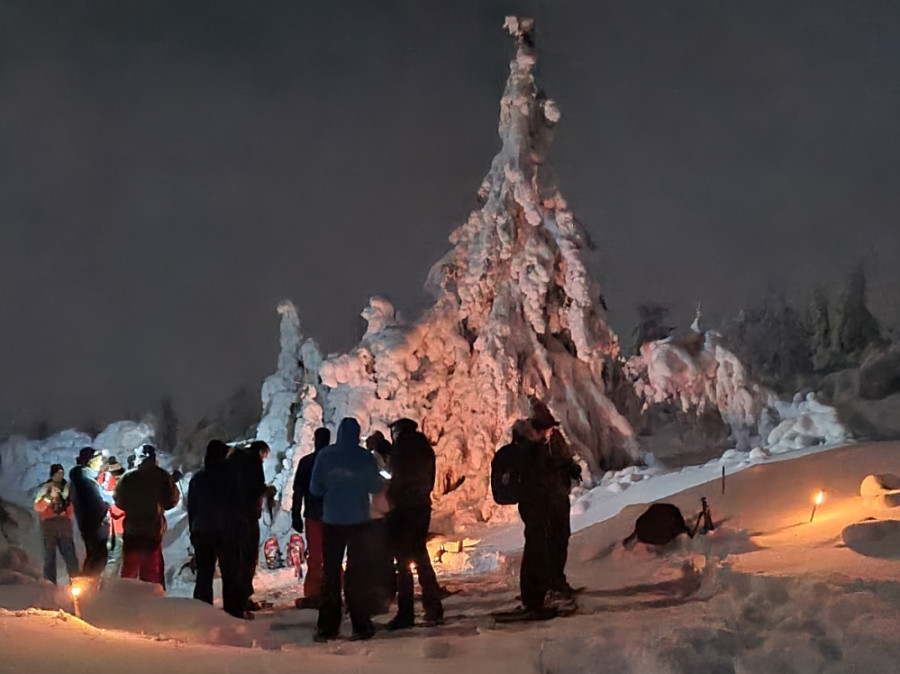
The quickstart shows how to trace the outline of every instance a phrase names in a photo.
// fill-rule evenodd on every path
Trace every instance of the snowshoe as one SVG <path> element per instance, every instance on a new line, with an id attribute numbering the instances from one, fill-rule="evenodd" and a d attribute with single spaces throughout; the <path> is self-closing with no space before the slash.
<path id="1" fill-rule="evenodd" d="M 522 607 L 508 611 L 501 611 L 493 612 L 489 615 L 498 623 L 517 622 L 540 621 L 549 620 L 560 616 L 560 611 L 554 607 L 545 606 L 538 609 L 527 609 Z"/>
<path id="2" fill-rule="evenodd" d="M 284 568 L 285 564 L 277 538 L 273 536 L 266 540 L 264 547 L 264 553 L 267 569 L 274 570 Z"/>
<path id="3" fill-rule="evenodd" d="M 302 536 L 298 532 L 291 535 L 287 548 L 287 565 L 295 570 L 295 576 L 299 579 L 303 579 L 303 574 L 302 563 L 305 556 L 305 548 Z"/>

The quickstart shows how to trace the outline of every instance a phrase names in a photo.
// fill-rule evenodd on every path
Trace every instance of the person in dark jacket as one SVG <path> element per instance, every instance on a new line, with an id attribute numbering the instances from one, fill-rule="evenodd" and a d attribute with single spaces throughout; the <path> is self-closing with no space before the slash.
<path id="1" fill-rule="evenodd" d="M 387 497 L 389 483 L 386 477 L 384 489 L 371 497 L 370 522 L 368 527 L 366 548 L 370 560 L 367 564 L 372 581 L 373 614 L 387 613 L 397 592 L 396 568 L 387 532 L 386 517 L 390 507 Z M 373 453 L 379 468 L 379 473 L 383 476 L 389 476 L 389 456 L 392 445 L 379 430 L 366 437 L 365 447 Z"/>
<path id="2" fill-rule="evenodd" d="M 323 559 L 324 581 L 314 640 L 323 642 L 338 637 L 342 615 L 341 592 L 341 564 L 346 550 L 347 560 L 345 591 L 352 628 L 351 640 L 368 639 L 375 633 L 371 618 L 371 600 L 368 595 L 369 585 L 366 566 L 367 556 L 365 548 L 366 534 L 370 512 L 370 495 L 380 491 L 384 484 L 373 455 L 360 446 L 360 427 L 355 418 L 343 418 L 338 428 L 336 443 L 321 451 L 315 462 L 310 485 L 310 493 L 323 499 Z"/>
<path id="3" fill-rule="evenodd" d="M 262 515 L 263 505 L 268 489 L 266 484 L 263 463 L 271 451 L 267 443 L 258 440 L 245 447 L 234 448 L 226 460 L 236 482 L 237 497 L 235 526 L 239 541 L 240 584 L 245 610 L 254 610 L 259 607 L 251 599 L 254 593 L 253 582 L 259 558 L 260 540 L 260 519 Z"/>
<path id="4" fill-rule="evenodd" d="M 224 610 L 234 617 L 247 618 L 241 586 L 241 571 L 239 553 L 239 540 L 235 533 L 237 490 L 233 474 L 225 463 L 229 448 L 222 440 L 211 440 L 207 445 L 204 466 L 190 481 L 187 500 L 188 524 L 196 562 L 196 576 L 193 598 L 213 604 L 213 578 L 217 560 L 221 571 L 223 603 Z"/>
<path id="5" fill-rule="evenodd" d="M 53 463 L 50 467 L 50 479 L 39 488 L 34 503 L 34 509 L 39 515 L 45 553 L 43 572 L 44 578 L 52 583 L 57 584 L 57 566 L 56 553 L 58 549 L 65 563 L 70 582 L 80 572 L 75 549 L 72 521 L 73 509 L 70 499 L 69 487 L 65 479 L 63 465 Z"/>
<path id="6" fill-rule="evenodd" d="M 411 628 L 415 623 L 414 604 L 413 567 L 417 571 L 426 623 L 439 624 L 443 622 L 443 610 L 440 590 L 426 546 L 426 541 L 431 519 L 431 494 L 435 481 L 435 454 L 427 438 L 417 430 L 417 422 L 403 418 L 390 425 L 393 443 L 390 455 L 391 479 L 387 494 L 390 508 L 385 521 L 394 557 L 397 563 L 398 613 L 388 624 L 390 630 Z"/>
<path id="7" fill-rule="evenodd" d="M 72 468 L 69 475 L 75 518 L 85 546 L 85 556 L 81 574 L 89 576 L 99 576 L 106 566 L 108 553 L 109 521 L 108 517 L 109 503 L 96 479 L 107 462 L 103 454 L 89 447 L 85 447 L 80 452 L 79 459 L 88 458 L 85 462 Z"/>
<path id="8" fill-rule="evenodd" d="M 331 434 L 329 429 L 322 427 L 314 431 L 314 451 L 300 459 L 293 483 L 292 523 L 297 532 L 306 534 L 307 572 L 304 582 L 303 597 L 296 600 L 296 607 L 301 608 L 318 608 L 321 596 L 323 575 L 322 558 L 322 498 L 310 494 L 310 483 L 315 463 L 320 451 L 330 444 Z"/>
<path id="9" fill-rule="evenodd" d="M 164 566 L 162 542 L 167 526 L 164 512 L 176 506 L 181 495 L 172 475 L 157 465 L 155 447 L 146 444 L 140 451 L 136 468 L 125 473 L 117 483 L 114 494 L 114 502 L 125 512 L 123 545 L 122 578 L 138 578 L 146 582 L 158 583 L 165 589 Z"/>
<path id="10" fill-rule="evenodd" d="M 531 419 L 517 421 L 513 428 L 513 442 L 521 447 L 522 455 L 522 491 L 518 508 L 525 527 L 525 539 L 520 576 L 520 589 L 524 610 L 537 616 L 552 612 L 545 608 L 547 593 L 552 590 L 564 596 L 571 597 L 572 591 L 566 579 L 565 568 L 570 531 L 569 514 L 570 508 L 568 496 L 572 480 L 580 476 L 580 470 L 558 428 L 558 423 L 543 403 L 534 400 Z"/>

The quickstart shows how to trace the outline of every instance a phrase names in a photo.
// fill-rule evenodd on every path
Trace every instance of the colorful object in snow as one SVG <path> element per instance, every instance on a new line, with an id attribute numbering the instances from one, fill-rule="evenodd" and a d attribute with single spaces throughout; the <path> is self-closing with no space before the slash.
<path id="1" fill-rule="evenodd" d="M 267 569 L 272 570 L 284 568 L 285 564 L 277 538 L 273 536 L 267 539 L 264 545 L 264 553 Z"/>
<path id="2" fill-rule="evenodd" d="M 295 572 L 295 576 L 299 579 L 303 578 L 302 562 L 305 556 L 305 548 L 302 536 L 298 533 L 293 533 L 290 537 L 287 549 L 287 562 L 288 566 L 293 568 Z"/>

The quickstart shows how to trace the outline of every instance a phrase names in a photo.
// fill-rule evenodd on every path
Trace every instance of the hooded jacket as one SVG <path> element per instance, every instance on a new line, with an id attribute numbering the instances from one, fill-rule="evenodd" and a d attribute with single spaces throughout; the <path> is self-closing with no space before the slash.
<path id="1" fill-rule="evenodd" d="M 383 485 L 375 459 L 370 452 L 359 445 L 360 427 L 356 420 L 348 417 L 342 420 L 338 428 L 336 443 L 322 450 L 315 461 L 310 484 L 310 493 L 323 499 L 323 522 L 330 525 L 354 525 L 369 521 L 370 495 L 381 490 Z"/>
<path id="2" fill-rule="evenodd" d="M 204 468 L 194 475 L 189 484 L 187 506 L 189 529 L 192 535 L 227 537 L 232 529 L 237 513 L 238 492 L 234 477 L 226 462 L 226 452 L 212 452 L 208 450 L 204 462 Z"/>

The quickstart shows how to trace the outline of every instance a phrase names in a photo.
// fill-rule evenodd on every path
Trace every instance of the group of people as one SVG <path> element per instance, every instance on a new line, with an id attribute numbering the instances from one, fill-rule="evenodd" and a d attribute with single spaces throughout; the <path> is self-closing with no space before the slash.
<path id="1" fill-rule="evenodd" d="M 203 468 L 192 477 L 188 487 L 187 506 L 188 522 L 196 569 L 193 597 L 211 604 L 213 600 L 213 580 L 217 562 L 221 575 L 223 607 L 226 612 L 237 618 L 250 619 L 258 606 L 252 599 L 254 578 L 259 557 L 260 521 L 264 501 L 273 495 L 273 490 L 265 482 L 263 463 L 271 450 L 264 441 L 255 441 L 246 446 L 230 447 L 221 440 L 211 440 L 207 445 Z"/>
<path id="2" fill-rule="evenodd" d="M 157 465 L 155 447 L 146 444 L 128 459 L 131 470 L 126 471 L 116 458 L 90 447 L 84 447 L 79 453 L 66 481 L 62 464 L 51 464 L 49 479 L 38 489 L 33 508 L 38 512 L 44 547 L 44 578 L 55 584 L 57 580 L 57 550 L 62 557 L 70 580 L 78 576 L 138 578 L 165 585 L 162 539 L 166 529 L 165 511 L 174 507 L 180 498 L 175 478 Z M 84 542 L 85 557 L 79 567 L 74 541 L 75 524 Z"/>
<path id="3" fill-rule="evenodd" d="M 308 568 L 300 607 L 319 608 L 315 637 L 316 641 L 327 641 L 338 637 L 342 614 L 342 586 L 351 621 L 351 639 L 368 639 L 374 635 L 372 616 L 385 611 L 396 594 L 397 612 L 387 625 L 392 630 L 411 628 L 415 624 L 414 571 L 419 582 L 425 622 L 433 625 L 443 623 L 442 593 L 425 546 L 431 519 L 431 494 L 435 481 L 435 453 L 415 421 L 404 418 L 390 424 L 391 442 L 378 430 L 366 438 L 366 447 L 361 446 L 360 424 L 350 416 L 339 423 L 336 441 L 330 445 L 330 430 L 320 427 L 314 434 L 315 451 L 300 460 L 294 483 L 294 528 L 307 532 Z"/>
<path id="4" fill-rule="evenodd" d="M 396 596 L 397 612 L 386 627 L 393 631 L 415 625 L 414 576 L 419 580 L 425 624 L 443 623 L 443 589 L 439 586 L 426 545 L 432 513 L 431 495 L 435 482 L 435 452 L 413 419 L 402 418 L 390 424 L 391 442 L 376 430 L 361 447 L 361 427 L 351 416 L 340 422 L 334 444 L 326 427 L 314 431 L 314 451 L 300 460 L 293 485 L 292 526 L 307 537 L 307 573 L 298 607 L 319 609 L 314 639 L 324 642 L 338 637 L 346 597 L 353 639 L 370 639 L 375 632 L 371 616 L 386 612 Z M 126 472 L 116 459 L 88 447 L 81 451 L 67 483 L 62 465 L 54 464 L 35 501 L 44 538 L 45 556 L 44 577 L 56 583 L 56 550 L 61 553 L 70 577 L 119 575 L 165 585 L 162 541 L 166 528 L 165 511 L 174 507 L 181 496 L 174 476 L 157 465 L 155 448 L 147 445 L 135 453 L 135 466 Z M 262 440 L 237 448 L 215 439 L 208 443 L 203 468 L 191 478 L 187 498 L 188 525 L 196 563 L 195 598 L 212 604 L 215 567 L 220 569 L 224 610 L 237 618 L 252 619 L 253 580 L 259 556 L 260 521 L 264 499 L 274 497 L 274 489 L 266 485 L 262 463 L 271 450 Z M 531 417 L 516 422 L 511 433 L 519 465 L 518 509 L 526 530 L 520 577 L 523 612 L 533 618 L 551 617 L 547 596 L 571 600 L 574 591 L 564 575 L 570 536 L 569 491 L 581 472 L 553 416 L 544 404 L 534 399 Z M 85 560 L 79 569 L 74 546 L 73 518 L 85 544 Z"/>

